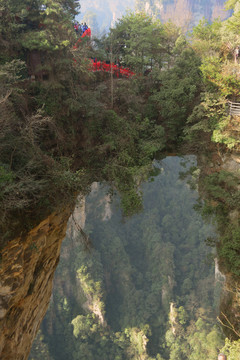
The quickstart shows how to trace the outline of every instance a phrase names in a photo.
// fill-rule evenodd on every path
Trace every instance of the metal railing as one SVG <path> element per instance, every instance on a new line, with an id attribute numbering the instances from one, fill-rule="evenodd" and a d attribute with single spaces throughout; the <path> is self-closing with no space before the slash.
<path id="1" fill-rule="evenodd" d="M 234 102 L 229 101 L 229 112 L 230 116 L 240 116 L 240 103 Z"/>

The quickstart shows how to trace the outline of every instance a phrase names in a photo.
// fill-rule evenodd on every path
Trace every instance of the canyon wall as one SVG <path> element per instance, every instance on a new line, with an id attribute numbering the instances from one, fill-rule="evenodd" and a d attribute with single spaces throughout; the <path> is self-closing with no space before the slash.
<path id="1" fill-rule="evenodd" d="M 163 22 L 171 21 L 185 30 L 191 29 L 193 25 L 196 25 L 203 17 L 210 21 L 219 18 L 222 20 L 229 18 L 231 12 L 224 9 L 225 0 L 213 0 L 209 1 L 203 0 L 129 0 L 122 1 L 116 0 L 109 0 L 105 1 L 101 0 L 93 0 L 91 3 L 81 2 L 81 12 L 79 16 L 80 21 L 86 21 L 91 28 L 94 34 L 99 35 L 99 32 L 108 31 L 109 27 L 114 26 L 114 23 L 125 14 L 127 10 L 137 10 L 146 12 L 150 17 L 158 18 Z"/>
<path id="2" fill-rule="evenodd" d="M 25 236 L 21 236 L 9 242 L 6 247 L 2 250 L 2 256 L 0 266 L 0 356 L 1 360 L 22 360 L 27 359 L 34 339 L 47 309 L 50 299 L 52 291 L 52 282 L 55 270 L 59 260 L 61 244 L 65 236 L 68 220 L 72 210 L 73 209 L 68 208 L 54 213 L 47 218 Z"/>

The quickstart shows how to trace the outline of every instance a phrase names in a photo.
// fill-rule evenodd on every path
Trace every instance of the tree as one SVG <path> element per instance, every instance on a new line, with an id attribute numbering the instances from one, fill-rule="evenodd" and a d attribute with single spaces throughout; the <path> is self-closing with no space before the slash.
<path id="1" fill-rule="evenodd" d="M 239 357 L 240 351 L 240 340 L 232 341 L 226 338 L 225 340 L 225 344 L 221 351 L 222 352 L 227 355 L 227 359 L 230 360 L 235 360 Z"/>
<path id="2" fill-rule="evenodd" d="M 211 23 L 204 19 L 202 19 L 193 29 L 192 35 L 193 47 L 197 52 L 199 56 L 203 57 L 216 55 L 220 51 L 221 45 L 221 30 L 222 24 L 218 19 Z"/>
<path id="3" fill-rule="evenodd" d="M 1 1 L 2 17 L 2 45 L 5 44 L 4 40 L 11 38 L 11 46 L 13 46 L 13 41 L 17 45 L 22 47 L 29 50 L 61 50 L 70 44 L 71 38 L 71 34 L 73 34 L 71 21 L 78 12 L 79 6 L 77 0 L 25 0 L 20 3 L 14 0 Z"/>
<path id="4" fill-rule="evenodd" d="M 134 71 L 139 74 L 143 74 L 146 69 L 150 69 L 154 65 L 161 69 L 162 63 L 162 55 L 164 52 L 164 36 L 163 27 L 159 21 L 154 21 L 144 13 L 129 13 L 121 19 L 116 25 L 114 29 L 111 29 L 111 37 L 113 44 L 113 52 L 122 62 L 126 66 L 130 67 Z"/>
<path id="5" fill-rule="evenodd" d="M 173 67 L 167 71 L 160 73 L 157 77 L 161 84 L 160 88 L 154 92 L 150 99 L 158 106 L 166 132 L 169 141 L 175 141 L 185 125 L 187 117 L 191 112 L 194 107 L 194 103 L 199 95 L 201 88 L 201 77 L 199 69 L 200 63 L 199 58 L 191 48 L 187 48 L 182 51 L 181 56 L 178 56 Z"/>

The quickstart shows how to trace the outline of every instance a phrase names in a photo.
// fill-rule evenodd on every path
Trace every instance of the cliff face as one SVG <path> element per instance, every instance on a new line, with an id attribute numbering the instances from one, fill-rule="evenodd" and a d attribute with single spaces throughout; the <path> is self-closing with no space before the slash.
<path id="1" fill-rule="evenodd" d="M 224 292 L 223 291 L 220 307 L 220 312 L 219 317 L 222 322 L 225 335 L 235 340 L 239 339 L 240 329 L 240 281 L 239 276 L 235 276 L 228 272 L 226 274 L 226 278 Z M 239 178 L 240 170 L 240 153 L 234 153 L 223 157 L 222 169 L 230 172 L 234 174 Z M 239 209 L 233 209 L 229 214 L 229 220 L 233 228 L 239 228 L 240 220 L 240 214 Z M 238 191 L 240 191 L 240 187 L 238 183 Z M 221 270 L 225 272 L 225 267 Z"/>
<path id="2" fill-rule="evenodd" d="M 97 30 L 103 31 L 104 30 L 108 30 L 111 25 L 119 18 L 121 18 L 125 13 L 127 8 L 128 9 L 134 10 L 134 0 L 126 0 L 122 1 L 116 0 L 115 1 L 109 0 L 103 1 L 105 0 L 94 0 L 90 2 L 81 2 L 81 10 L 80 19 L 82 23 L 82 19 L 87 22 L 93 31 L 94 33 Z"/>
<path id="3" fill-rule="evenodd" d="M 94 0 L 90 2 L 81 2 L 81 8 L 80 21 L 84 20 L 89 24 L 93 31 L 106 30 L 111 26 L 113 26 L 115 21 L 123 16 L 126 12 L 126 10 L 132 10 L 136 9 L 141 11 L 145 11 L 148 15 L 158 18 L 163 22 L 166 22 L 170 20 L 177 25 L 184 28 L 186 30 L 197 24 L 204 16 L 208 21 L 212 21 L 218 18 L 225 19 L 229 17 L 230 13 L 229 11 L 225 11 L 224 6 L 225 0 L 212 0 L 210 1 L 202 0 L 126 0 L 122 1 L 116 0 Z"/>
<path id="4" fill-rule="evenodd" d="M 230 16 L 230 11 L 225 11 L 224 6 L 225 0 L 213 0 L 209 1 L 197 0 L 179 0 L 163 1 L 162 6 L 159 6 L 159 0 L 154 1 L 155 8 L 152 8 L 153 14 L 157 12 L 159 13 L 159 17 L 164 23 L 170 19 L 172 22 L 186 30 L 197 24 L 203 17 L 210 21 L 219 18 L 223 20 Z M 151 7 L 149 4 L 149 11 L 151 15 Z M 147 0 L 145 4 L 148 4 Z"/>
<path id="5" fill-rule="evenodd" d="M 32 343 L 38 329 L 47 309 L 51 295 L 54 272 L 59 261 L 60 249 L 62 241 L 65 236 L 68 219 L 72 210 L 68 208 L 62 211 L 54 213 L 29 232 L 27 236 L 23 237 L 19 237 L 9 242 L 2 252 L 2 257 L 0 267 L 0 354 L 1 360 L 23 360 L 28 358 Z"/>
<path id="6" fill-rule="evenodd" d="M 239 231 L 240 215 L 239 206 L 230 206 L 226 203 L 226 199 L 219 197 L 218 199 L 214 198 L 208 198 L 210 195 L 205 193 L 205 189 L 203 183 L 200 179 L 200 191 L 202 199 L 212 202 L 214 207 L 221 205 L 224 207 L 225 211 L 226 224 L 225 225 L 226 230 L 224 232 L 217 220 L 216 224 L 218 229 L 220 227 L 219 238 L 217 245 L 218 258 L 217 263 L 217 271 L 215 270 L 215 276 L 220 270 L 220 275 L 225 278 L 224 284 L 224 288 L 221 295 L 219 317 L 220 321 L 223 326 L 223 330 L 226 336 L 235 340 L 239 338 L 240 330 L 240 281 L 239 276 L 233 273 L 229 269 L 229 257 L 225 258 L 220 255 L 223 254 L 222 248 L 225 246 L 234 254 L 233 250 L 235 250 L 239 256 L 239 241 L 236 242 L 235 247 L 231 241 L 234 235 L 234 231 Z M 198 164 L 201 170 L 201 177 L 203 181 L 208 175 L 215 174 L 224 171 L 236 176 L 239 180 L 240 168 L 240 152 L 224 153 L 222 154 L 215 149 L 207 154 L 198 156 Z M 232 262 L 236 263 L 235 272 L 239 263 L 237 258 Z M 239 182 L 236 186 L 236 193 L 240 191 Z M 227 227 L 233 231 L 229 236 Z"/>

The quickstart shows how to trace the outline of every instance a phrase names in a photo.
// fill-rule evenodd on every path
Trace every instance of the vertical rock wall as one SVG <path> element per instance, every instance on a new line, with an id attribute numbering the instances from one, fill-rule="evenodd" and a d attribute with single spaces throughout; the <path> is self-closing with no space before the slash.
<path id="1" fill-rule="evenodd" d="M 221 295 L 219 317 L 224 332 L 226 336 L 233 340 L 239 339 L 240 329 L 240 280 L 239 276 L 230 272 L 228 266 L 227 259 L 219 257 L 215 261 L 215 281 L 224 281 L 224 288 Z M 240 153 L 236 152 L 226 153 L 221 154 L 220 152 L 213 149 L 214 150 L 209 152 L 206 156 L 202 154 L 198 156 L 198 164 L 201 170 L 201 176 L 202 180 L 206 177 L 211 174 L 217 173 L 221 171 L 225 171 L 239 178 L 240 176 Z M 226 202 L 225 207 L 225 212 L 228 224 L 232 228 L 238 230 L 240 221 L 239 207 L 233 203 L 231 207 Z M 210 199 L 208 197 L 209 195 L 205 193 L 204 182 L 200 180 L 199 187 L 202 199 L 209 200 L 216 206 L 220 203 L 223 207 L 225 199 L 218 198 Z M 221 232 L 219 232 L 218 250 L 220 250 L 224 242 L 228 241 L 227 239 L 221 240 Z M 239 181 L 235 190 L 240 191 Z M 232 244 L 228 244 L 228 248 L 232 248 Z M 216 223 L 217 227 L 222 224 Z M 205 148 L 210 149 L 210 145 Z"/>
<path id="2" fill-rule="evenodd" d="M 27 359 L 34 339 L 38 329 L 47 309 L 51 295 L 52 289 L 52 282 L 55 270 L 59 260 L 61 244 L 66 232 L 67 224 L 72 209 L 68 208 L 62 211 L 54 213 L 29 232 L 27 236 L 23 237 L 19 237 L 9 242 L 6 247 L 2 250 L 2 257 L 0 265 L 0 360 L 22 360 Z"/>

